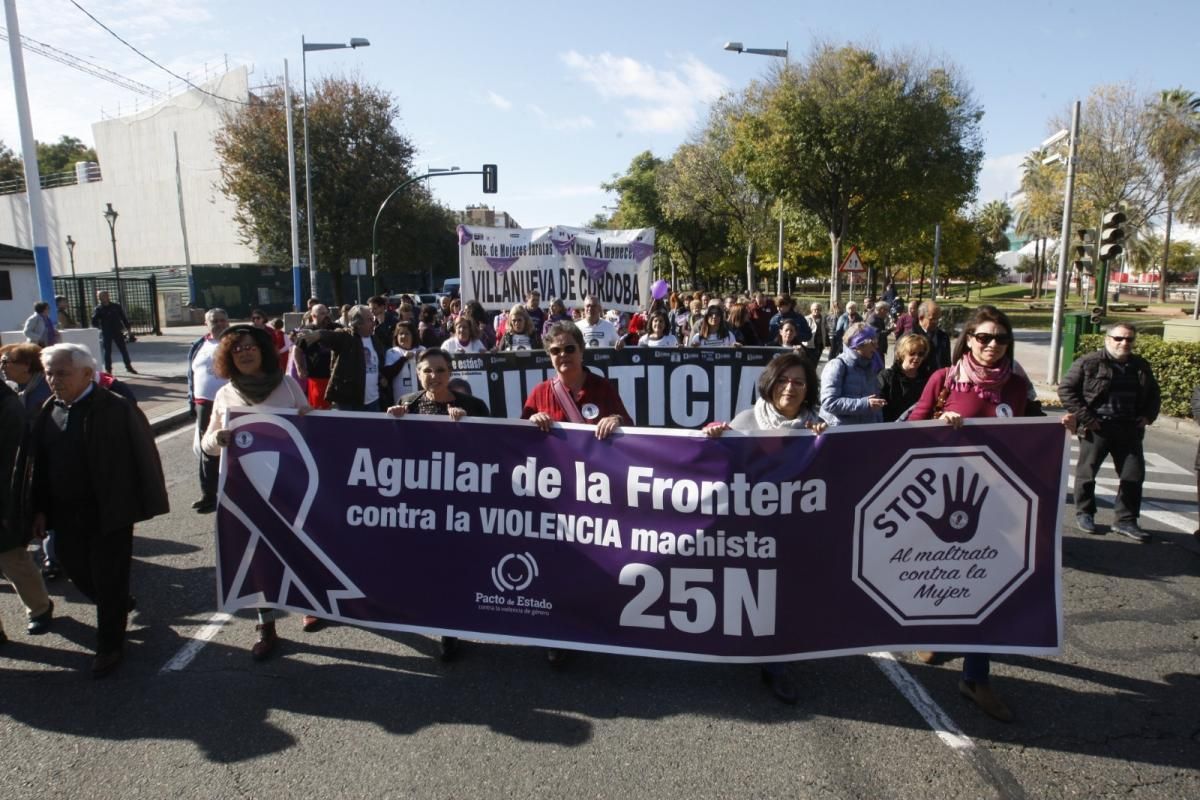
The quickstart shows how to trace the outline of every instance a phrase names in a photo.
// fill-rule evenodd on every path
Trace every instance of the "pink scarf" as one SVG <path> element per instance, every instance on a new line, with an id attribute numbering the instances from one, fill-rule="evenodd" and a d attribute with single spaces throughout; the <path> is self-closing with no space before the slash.
<path id="1" fill-rule="evenodd" d="M 997 367 L 989 367 L 979 364 L 968 350 L 955 366 L 951 367 L 947 373 L 946 386 L 961 392 L 973 392 L 978 396 L 993 403 L 1000 403 L 1002 390 L 1012 374 L 1012 362 L 1008 361 Z"/>
<path id="2" fill-rule="evenodd" d="M 551 389 L 558 404 L 569 421 L 575 423 L 586 423 L 570 391 L 559 377 L 555 377 L 552 382 Z"/>

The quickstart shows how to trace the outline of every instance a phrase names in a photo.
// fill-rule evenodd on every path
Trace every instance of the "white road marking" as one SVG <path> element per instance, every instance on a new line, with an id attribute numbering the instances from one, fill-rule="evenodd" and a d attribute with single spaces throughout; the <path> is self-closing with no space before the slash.
<path id="1" fill-rule="evenodd" d="M 1194 496 L 1197 488 L 1193 485 L 1145 481 L 1141 484 L 1144 492 L 1152 490 L 1157 491 L 1188 494 Z M 1120 482 L 1118 478 L 1097 477 L 1096 482 L 1097 486 L 1107 486 L 1118 487 Z M 1074 474 L 1068 477 L 1068 487 L 1073 488 L 1075 483 Z"/>
<path id="2" fill-rule="evenodd" d="M 208 642 L 216 636 L 224 625 L 231 619 L 233 615 L 223 612 L 218 612 L 211 617 L 208 623 L 195 634 L 160 671 L 160 674 L 172 671 L 180 671 L 186 668 Z"/>
<path id="3" fill-rule="evenodd" d="M 1145 453 L 1146 463 L 1146 472 L 1173 475 L 1184 475 L 1191 476 L 1193 472 L 1182 468 L 1162 456 L 1155 453 Z M 1110 457 L 1101 465 L 1101 470 L 1113 471 L 1114 468 Z M 1077 463 L 1077 453 L 1073 450 L 1073 456 L 1070 460 L 1070 464 L 1073 468 Z"/>
<path id="4" fill-rule="evenodd" d="M 975 748 L 974 742 L 959 729 L 946 713 L 927 692 L 923 686 L 900 664 L 891 652 L 875 652 L 868 655 L 900 692 L 925 720 L 932 730 L 944 743 L 957 752 L 967 754 Z"/>

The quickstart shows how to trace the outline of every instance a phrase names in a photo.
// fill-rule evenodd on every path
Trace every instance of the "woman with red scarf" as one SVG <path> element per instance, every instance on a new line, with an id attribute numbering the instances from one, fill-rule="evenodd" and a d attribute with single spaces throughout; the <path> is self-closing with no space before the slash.
<path id="1" fill-rule="evenodd" d="M 978 307 L 967 322 L 954 347 L 951 366 L 934 372 L 909 417 L 910 422 L 940 418 L 957 428 L 968 418 L 1044 416 L 1038 403 L 1031 399 L 1029 382 L 1014 361 L 1012 327 L 1006 315 L 992 305 Z M 1011 712 L 989 687 L 990 655 L 985 653 L 969 653 L 964 656 L 962 677 L 959 683 L 960 692 L 993 718 L 1006 723 L 1012 720 Z M 942 655 L 922 650 L 916 654 L 922 662 L 931 664 L 943 661 Z M 1063 417 L 1064 427 L 1073 428 L 1074 417 L 1068 414 Z"/>

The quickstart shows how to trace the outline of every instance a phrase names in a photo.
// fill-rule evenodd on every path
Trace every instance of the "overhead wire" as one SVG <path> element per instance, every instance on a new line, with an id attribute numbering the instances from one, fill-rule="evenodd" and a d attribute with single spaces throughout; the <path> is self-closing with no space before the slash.
<path id="1" fill-rule="evenodd" d="M 197 91 L 221 101 L 240 105 L 251 105 L 248 101 L 222 96 L 209 91 L 171 70 L 148 55 L 126 40 L 98 19 L 75 0 L 68 1 L 101 28 L 142 58 L 163 71 Z"/>
<path id="2" fill-rule="evenodd" d="M 165 93 L 80 57 L 22 34 L 21 43 L 23 48 L 70 67 L 121 87 L 157 99 L 165 98 Z M 7 41 L 9 37 L 5 28 L 0 25 L 0 41 Z"/>

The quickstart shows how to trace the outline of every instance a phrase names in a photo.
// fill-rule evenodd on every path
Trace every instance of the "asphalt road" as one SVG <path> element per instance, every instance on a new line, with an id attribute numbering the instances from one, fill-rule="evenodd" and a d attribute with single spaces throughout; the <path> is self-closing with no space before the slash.
<path id="1" fill-rule="evenodd" d="M 124 666 L 107 681 L 89 679 L 94 614 L 64 579 L 50 585 L 60 614 L 50 634 L 25 637 L 18 603 L 7 584 L 0 585 L 0 615 L 12 641 L 0 649 L 0 797 L 519 797 L 1005 797 L 1200 798 L 1200 548 L 1190 536 L 1195 520 L 1194 439 L 1151 431 L 1145 526 L 1156 534 L 1152 544 L 1077 533 L 1068 507 L 1063 551 L 1066 641 L 1062 657 L 1000 656 L 993 665 L 994 685 L 1016 712 L 1010 726 L 987 719 L 956 694 L 959 662 L 925 667 L 907 653 L 803 662 L 792 667 L 802 694 L 795 708 L 775 702 L 752 667 L 581 654 L 562 672 L 551 672 L 537 649 L 469 642 L 459 662 L 441 664 L 432 638 L 337 626 L 305 635 L 296 616 L 281 619 L 282 653 L 265 664 L 252 663 L 253 617 L 244 611 L 225 624 L 215 623 L 212 517 L 186 511 L 197 492 L 190 432 L 159 438 L 175 513 L 138 527 L 133 584 L 139 599 Z M 939 736 L 884 670 L 928 698 L 945 715 Z M 211 641 L 197 640 L 211 623 Z"/>

